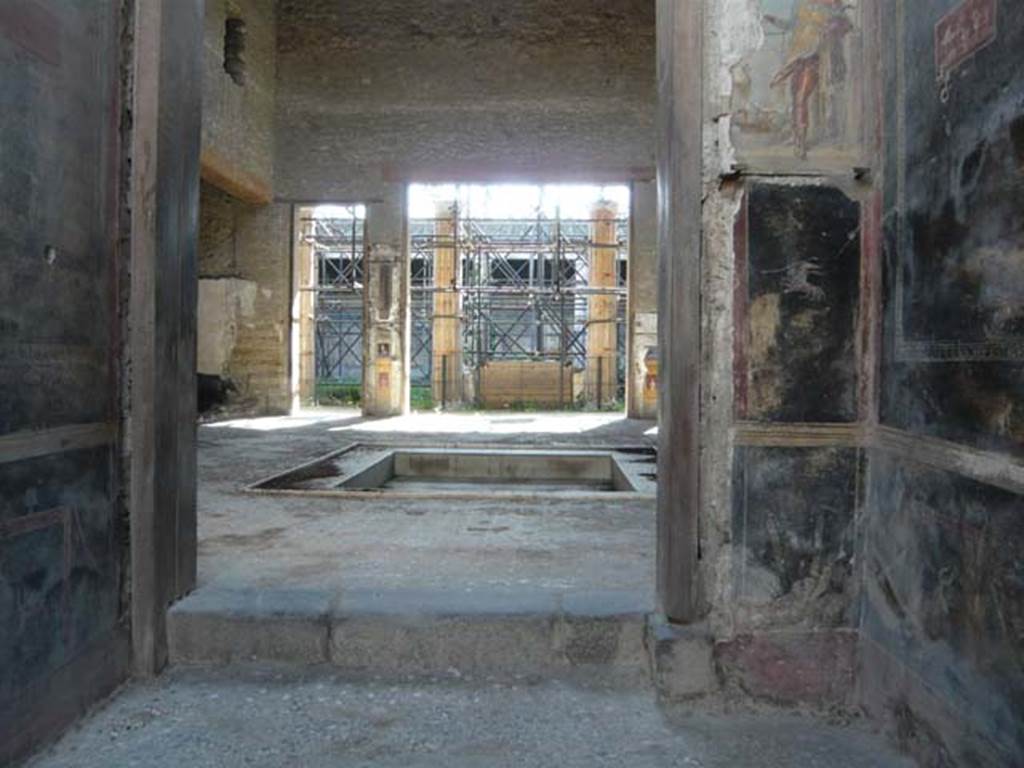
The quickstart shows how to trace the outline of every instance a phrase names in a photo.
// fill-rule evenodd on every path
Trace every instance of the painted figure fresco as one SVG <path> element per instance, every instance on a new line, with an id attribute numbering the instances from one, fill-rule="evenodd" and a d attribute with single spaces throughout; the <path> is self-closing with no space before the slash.
<path id="1" fill-rule="evenodd" d="M 740 151 L 763 156 L 788 157 L 803 161 L 816 149 L 826 151 L 842 150 L 855 144 L 850 122 L 857 109 L 854 103 L 859 68 L 852 59 L 853 43 L 858 33 L 859 11 L 857 6 L 843 0 L 759 0 L 762 45 L 733 68 L 733 115 Z"/>
<path id="2" fill-rule="evenodd" d="M 849 7 L 839 0 L 800 0 L 795 17 L 788 20 L 765 14 L 764 21 L 791 34 L 785 66 L 774 76 L 771 84 L 776 87 L 786 81 L 790 82 L 793 141 L 797 155 L 803 158 L 807 156 L 808 131 L 810 123 L 811 100 L 816 96 L 823 79 L 840 84 L 846 77 L 845 54 L 841 44 L 843 38 L 854 28 L 847 14 Z"/>

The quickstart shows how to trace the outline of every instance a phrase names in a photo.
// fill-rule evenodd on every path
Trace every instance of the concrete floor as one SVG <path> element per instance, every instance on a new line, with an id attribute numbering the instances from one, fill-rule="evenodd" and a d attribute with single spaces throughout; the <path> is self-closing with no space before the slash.
<path id="1" fill-rule="evenodd" d="M 98 768 L 140 766 L 151 768 L 364 766 L 406 768 L 482 766 L 567 767 L 578 766 L 732 768 L 908 768 L 914 764 L 892 752 L 880 737 L 860 723 L 837 725 L 790 714 L 699 714 L 660 709 L 650 693 L 578 687 L 567 683 L 471 686 L 449 683 L 386 684 L 372 681 L 342 681 L 331 671 L 316 667 L 299 672 L 252 666 L 239 668 L 174 670 L 152 684 L 134 684 L 55 747 L 31 763 L 32 768 Z"/>
<path id="2" fill-rule="evenodd" d="M 330 411 L 267 419 L 249 419 L 202 426 L 199 433 L 199 585 L 225 589 L 427 589 L 464 590 L 524 587 L 558 592 L 604 590 L 634 595 L 637 611 L 653 606 L 654 500 L 552 501 L 543 504 L 484 500 L 404 501 L 379 498 L 358 500 L 253 495 L 242 491 L 242 486 L 354 442 L 412 445 L 496 444 L 573 447 L 653 444 L 652 423 L 630 421 L 614 414 L 416 414 L 405 418 L 366 421 L 353 411 Z"/>

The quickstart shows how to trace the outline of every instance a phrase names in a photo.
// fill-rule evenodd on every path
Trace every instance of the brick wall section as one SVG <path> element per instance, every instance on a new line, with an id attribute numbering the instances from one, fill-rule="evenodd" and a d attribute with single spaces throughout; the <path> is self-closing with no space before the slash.
<path id="1" fill-rule="evenodd" d="M 237 298 L 237 333 L 230 337 L 233 347 L 228 353 L 225 375 L 237 386 L 237 405 L 260 412 L 281 412 L 290 408 L 288 350 L 290 301 L 291 297 L 290 264 L 291 205 L 251 206 L 237 201 L 205 183 L 202 189 L 202 225 L 199 256 L 200 279 L 232 279 L 240 294 Z M 214 331 L 204 324 L 204 313 L 200 311 L 199 335 Z"/>
<path id="2" fill-rule="evenodd" d="M 205 183 L 202 192 L 199 268 L 200 279 L 232 279 L 227 297 L 229 312 L 208 313 L 200 306 L 199 323 L 200 346 L 214 334 L 232 348 L 225 350 L 226 367 L 222 373 L 235 384 L 237 405 L 258 412 L 274 412 L 288 409 L 288 310 L 290 298 L 289 258 L 290 214 L 288 206 L 256 206 L 245 203 Z M 273 0 L 208 0 L 205 10 L 203 80 L 204 113 L 202 134 L 204 177 L 235 194 L 258 192 L 263 200 L 272 197 L 276 76 L 276 20 Z M 228 18 L 242 18 L 246 24 L 246 83 L 237 85 L 223 68 L 225 24 Z M 237 333 L 222 334 L 210 324 L 220 325 L 227 319 L 237 325 Z"/>
<path id="3" fill-rule="evenodd" d="M 273 172 L 274 95 L 276 84 L 276 24 L 273 0 L 207 0 L 204 31 L 203 94 L 204 108 L 202 140 L 204 153 L 213 153 L 223 165 L 272 186 Z M 246 22 L 247 42 L 244 58 L 247 64 L 247 83 L 243 86 L 236 85 L 223 68 L 225 23 L 228 16 L 242 18 Z"/>
<path id="4" fill-rule="evenodd" d="M 275 184 L 280 198 L 308 200 L 367 200 L 381 194 L 384 180 L 403 178 L 452 181 L 539 174 L 622 178 L 634 168 L 653 168 L 655 91 L 654 4 L 651 0 L 614 0 L 596 5 L 584 0 L 531 0 L 511 4 L 500 0 L 452 3 L 363 0 L 342 4 L 329 0 L 284 0 L 279 5 L 279 90 Z"/>

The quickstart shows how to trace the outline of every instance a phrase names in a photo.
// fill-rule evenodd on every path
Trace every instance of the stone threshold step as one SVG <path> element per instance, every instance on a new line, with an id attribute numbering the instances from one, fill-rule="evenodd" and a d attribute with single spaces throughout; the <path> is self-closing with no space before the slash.
<path id="1" fill-rule="evenodd" d="M 257 589 L 230 590 L 205 588 L 197 591 L 172 607 L 167 618 L 171 664 L 223 664 L 253 661 L 270 661 L 309 664 L 328 663 L 341 670 L 393 678 L 423 676 L 506 680 L 534 676 L 555 677 L 591 671 L 609 675 L 622 684 L 651 684 L 647 638 L 651 599 L 633 592 L 563 592 L 525 589 L 454 591 L 426 590 L 352 590 L 336 593 L 309 590 Z"/>

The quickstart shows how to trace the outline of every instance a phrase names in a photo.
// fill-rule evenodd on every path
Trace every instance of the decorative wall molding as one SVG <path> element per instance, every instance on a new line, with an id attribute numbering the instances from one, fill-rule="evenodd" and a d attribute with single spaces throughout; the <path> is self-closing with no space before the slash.
<path id="1" fill-rule="evenodd" d="M 97 447 L 113 443 L 117 432 L 115 423 L 100 423 L 69 425 L 46 430 L 16 432 L 0 436 L 0 464 L 40 457 L 52 454 Z"/>
<path id="2" fill-rule="evenodd" d="M 774 423 L 740 422 L 733 427 L 735 445 L 746 446 L 807 448 L 816 447 L 862 447 L 865 443 L 866 428 L 863 424 L 853 423 Z"/>
<path id="3" fill-rule="evenodd" d="M 915 434 L 901 430 L 883 426 L 873 428 L 870 443 L 871 447 L 898 455 L 902 458 L 943 470 L 957 473 L 987 484 L 999 487 L 1014 493 L 1024 494 L 1024 461 L 1002 453 L 977 449 L 949 441 Z"/>
<path id="4" fill-rule="evenodd" d="M 887 451 L 908 460 L 965 476 L 1016 493 L 1024 494 L 1024 460 L 1003 453 L 978 449 L 966 445 L 879 425 L 855 424 L 763 423 L 739 422 L 733 426 L 734 445 L 749 447 L 806 448 L 833 447 L 866 448 Z"/>

